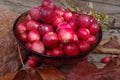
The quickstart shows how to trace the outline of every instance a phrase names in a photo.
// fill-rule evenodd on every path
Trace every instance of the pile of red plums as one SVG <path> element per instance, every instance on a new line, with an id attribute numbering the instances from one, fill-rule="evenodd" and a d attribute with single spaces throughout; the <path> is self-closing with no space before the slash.
<path id="1" fill-rule="evenodd" d="M 19 34 L 19 38 L 22 43 L 29 49 L 44 55 L 51 56 L 59 57 L 64 56 L 76 56 L 82 53 L 88 52 L 91 48 L 91 45 L 95 45 L 97 42 L 98 41 L 95 35 L 99 32 L 100 28 L 100 26 L 94 17 L 90 15 L 86 14 L 79 14 L 75 12 L 73 12 L 67 9 L 65 9 L 61 7 L 56 6 L 51 0 L 43 0 L 40 6 L 31 8 L 25 18 L 25 21 L 22 22 L 17 25 L 17 33 Z"/>

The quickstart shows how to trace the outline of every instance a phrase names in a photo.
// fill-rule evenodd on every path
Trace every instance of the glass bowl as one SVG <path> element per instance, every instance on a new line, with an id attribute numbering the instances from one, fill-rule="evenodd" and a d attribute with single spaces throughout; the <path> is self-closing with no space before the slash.
<path id="1" fill-rule="evenodd" d="M 19 45 L 31 55 L 36 55 L 40 62 L 42 63 L 58 66 L 58 65 L 67 64 L 74 64 L 83 60 L 92 50 L 96 48 L 96 47 L 99 43 L 101 41 L 102 35 L 102 30 L 100 29 L 98 33 L 95 35 L 97 39 L 98 40 L 96 44 L 91 46 L 90 50 L 88 52 L 82 53 L 76 56 L 69 57 L 67 56 L 58 57 L 48 56 L 44 54 L 41 54 L 37 52 L 31 50 L 25 47 L 24 43 L 21 42 L 19 38 L 19 36 L 16 29 L 17 25 L 22 22 L 25 21 L 25 18 L 28 13 L 28 11 L 24 13 L 19 16 L 16 20 L 13 26 L 13 29 L 14 35 Z"/>

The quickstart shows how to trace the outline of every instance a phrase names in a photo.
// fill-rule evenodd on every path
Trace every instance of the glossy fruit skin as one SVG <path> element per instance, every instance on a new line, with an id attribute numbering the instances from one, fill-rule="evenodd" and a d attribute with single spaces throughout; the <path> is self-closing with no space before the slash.
<path id="1" fill-rule="evenodd" d="M 74 30 L 75 31 L 78 27 L 76 23 L 72 20 L 70 21 L 69 22 L 70 27 L 71 25 L 72 30 Z"/>
<path id="2" fill-rule="evenodd" d="M 25 47 L 26 47 L 31 50 L 32 48 L 32 44 L 29 42 L 28 41 L 25 45 Z"/>
<path id="3" fill-rule="evenodd" d="M 106 64 L 110 62 L 110 58 L 108 57 L 104 57 L 102 60 L 102 62 Z"/>
<path id="4" fill-rule="evenodd" d="M 81 15 L 75 12 L 72 12 L 72 20 L 77 26 L 78 22 L 77 24 L 78 17 Z"/>
<path id="5" fill-rule="evenodd" d="M 118 57 L 116 55 L 112 55 L 109 57 L 110 59 L 111 60 L 116 57 Z"/>
<path id="6" fill-rule="evenodd" d="M 51 2 L 51 0 L 42 0 L 42 4 L 41 2 L 42 7 L 47 7 Z"/>
<path id="7" fill-rule="evenodd" d="M 90 49 L 90 44 L 88 42 L 84 41 L 80 41 L 78 44 L 78 45 L 80 52 L 88 52 Z"/>
<path id="8" fill-rule="evenodd" d="M 35 7 L 31 8 L 31 10 L 29 12 L 30 15 L 33 20 L 39 21 L 41 18 L 41 14 L 40 10 L 36 7 Z"/>
<path id="9" fill-rule="evenodd" d="M 56 49 L 55 47 L 52 51 L 51 57 L 52 56 L 64 56 L 64 52 L 62 48 L 58 47 Z"/>
<path id="10" fill-rule="evenodd" d="M 61 16 L 63 16 L 65 11 L 64 8 L 60 7 L 58 7 L 55 9 L 55 13 Z"/>
<path id="11" fill-rule="evenodd" d="M 31 49 L 32 47 L 32 50 L 37 52 L 41 54 L 44 54 L 45 50 L 45 47 L 42 41 L 34 41 L 32 44 Z"/>
<path id="12" fill-rule="evenodd" d="M 97 43 L 97 40 L 95 36 L 94 35 L 90 35 L 86 41 L 90 44 L 93 45 Z"/>
<path id="13" fill-rule="evenodd" d="M 47 56 L 51 56 L 52 52 L 52 50 L 46 50 L 45 53 Z"/>
<path id="14" fill-rule="evenodd" d="M 39 31 L 35 29 L 33 30 L 32 30 L 29 32 L 27 37 L 29 42 L 31 42 L 35 41 L 40 40 L 41 37 L 39 32 L 37 32 Z"/>
<path id="15" fill-rule="evenodd" d="M 31 17 L 29 13 L 25 18 L 26 21 L 29 21 L 33 19 Z"/>
<path id="16" fill-rule="evenodd" d="M 51 2 L 47 7 L 55 10 L 56 9 L 56 5 L 55 4 Z"/>
<path id="17" fill-rule="evenodd" d="M 78 43 L 79 41 L 78 37 L 75 33 L 74 35 L 73 42 Z"/>
<path id="18" fill-rule="evenodd" d="M 74 37 L 74 33 L 75 34 L 73 30 L 66 28 L 67 29 L 62 29 L 58 31 L 58 37 L 60 41 L 60 42 L 64 43 L 68 43 L 73 41 Z"/>
<path id="19" fill-rule="evenodd" d="M 28 30 L 38 29 L 38 28 L 41 24 L 38 22 L 34 20 L 31 20 L 26 23 L 27 29 Z"/>
<path id="20" fill-rule="evenodd" d="M 54 22 L 56 15 L 53 9 L 51 9 L 47 7 L 43 7 L 41 10 L 41 21 L 43 21 L 43 22 L 52 24 Z"/>
<path id="21" fill-rule="evenodd" d="M 97 22 L 95 18 L 96 17 L 90 16 L 90 23 Z"/>
<path id="22" fill-rule="evenodd" d="M 68 10 L 67 9 L 64 13 L 64 18 L 66 21 L 70 21 L 72 18 L 72 12 Z"/>
<path id="23" fill-rule="evenodd" d="M 54 32 L 48 32 L 43 36 L 43 40 L 42 40 L 46 47 L 49 48 L 54 48 L 58 46 L 59 44 L 59 42 L 57 34 Z"/>
<path id="24" fill-rule="evenodd" d="M 26 24 L 26 22 L 20 22 L 22 23 L 18 24 L 17 28 L 17 32 L 21 34 L 24 33 L 28 32 L 27 31 Z"/>
<path id="25" fill-rule="evenodd" d="M 82 27 L 84 28 L 78 28 L 77 32 L 76 33 L 79 39 L 82 40 L 86 40 L 90 35 L 90 31 L 86 28 Z"/>
<path id="26" fill-rule="evenodd" d="M 42 7 L 47 7 L 53 9 L 57 8 L 56 7 L 56 5 L 50 0 L 43 0 L 42 3 Z"/>
<path id="27" fill-rule="evenodd" d="M 27 42 L 28 41 L 27 37 L 27 33 L 24 33 L 20 34 L 20 40 L 23 42 Z"/>
<path id="28" fill-rule="evenodd" d="M 91 34 L 95 34 L 99 32 L 100 28 L 99 24 L 96 22 L 91 23 L 88 27 L 88 28 Z"/>
<path id="29" fill-rule="evenodd" d="M 70 26 L 71 25 L 66 22 L 63 22 L 61 23 L 57 26 L 56 31 L 57 32 L 62 29 L 66 29 L 67 28 L 72 30 L 72 27 Z"/>
<path id="30" fill-rule="evenodd" d="M 58 15 L 56 15 L 52 24 L 56 29 L 57 25 L 63 22 L 64 22 L 64 18 L 62 16 Z"/>
<path id="31" fill-rule="evenodd" d="M 53 26 L 49 24 L 45 23 L 44 23 L 40 25 L 38 29 L 40 33 L 41 36 L 42 34 L 42 37 L 45 33 L 49 32 L 53 32 L 54 30 Z"/>
<path id="32" fill-rule="evenodd" d="M 64 51 L 67 56 L 75 56 L 79 54 L 79 47 L 74 43 L 69 43 L 64 46 Z"/>
<path id="33" fill-rule="evenodd" d="M 36 67 L 38 64 L 38 62 L 36 58 L 34 57 L 30 57 L 27 62 L 27 64 L 31 67 Z"/>
<path id="34" fill-rule="evenodd" d="M 77 22 L 77 24 L 81 27 L 87 27 L 90 23 L 90 16 L 86 14 L 82 14 L 78 17 Z"/>

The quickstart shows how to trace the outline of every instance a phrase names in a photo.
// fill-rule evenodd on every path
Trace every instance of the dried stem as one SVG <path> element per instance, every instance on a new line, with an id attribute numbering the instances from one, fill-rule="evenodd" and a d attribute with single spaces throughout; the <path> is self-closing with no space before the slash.
<path id="1" fill-rule="evenodd" d="M 26 72 L 28 75 L 28 77 L 27 75 L 28 80 L 32 80 L 30 76 L 28 71 L 26 70 L 23 60 L 20 49 L 20 46 L 18 44 L 18 52 L 20 60 L 22 64 L 23 68 Z"/>
<path id="2" fill-rule="evenodd" d="M 24 70 L 25 70 L 25 66 L 21 55 L 20 46 L 18 44 L 18 51 L 20 60 L 22 64 Z"/>

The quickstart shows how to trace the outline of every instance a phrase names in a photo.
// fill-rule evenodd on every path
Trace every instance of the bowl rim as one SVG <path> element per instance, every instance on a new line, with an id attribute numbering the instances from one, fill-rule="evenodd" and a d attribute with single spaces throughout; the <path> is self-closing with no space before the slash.
<path id="1" fill-rule="evenodd" d="M 97 45 L 92 46 L 92 48 L 87 52 L 81 53 L 75 56 L 50 56 L 43 54 L 39 54 L 41 53 L 36 52 L 25 47 L 23 43 L 18 39 L 18 36 L 15 30 L 16 30 L 17 25 L 19 21 L 22 17 L 27 15 L 29 11 L 27 11 L 23 13 L 19 16 L 18 16 L 13 25 L 13 30 L 14 36 L 18 44 L 28 52 L 31 54 L 37 55 L 42 57 L 51 58 L 57 59 L 55 58 L 60 59 L 69 59 L 76 58 L 80 57 L 78 58 L 86 56 L 96 48 L 100 42 L 102 38 L 102 30 L 100 27 L 98 40 L 96 44 Z"/>

